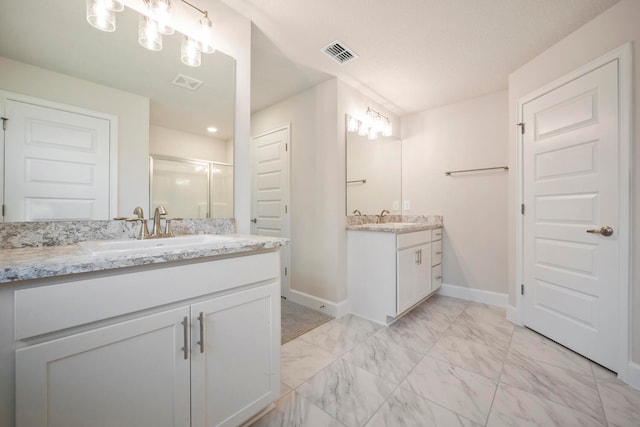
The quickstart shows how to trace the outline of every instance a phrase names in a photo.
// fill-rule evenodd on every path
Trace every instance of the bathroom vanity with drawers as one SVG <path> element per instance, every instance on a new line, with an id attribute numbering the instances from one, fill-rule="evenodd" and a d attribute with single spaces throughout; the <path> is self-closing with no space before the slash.
<path id="1" fill-rule="evenodd" d="M 3 331 L 0 336 L 2 383 L 2 402 L 15 403 L 15 425 L 19 427 L 108 425 L 159 426 L 237 426 L 259 413 L 279 398 L 280 300 L 280 248 L 287 240 L 244 236 L 206 245 L 161 249 L 153 248 L 115 254 L 88 254 L 78 245 L 2 250 L 0 295 Z"/>
<path id="2" fill-rule="evenodd" d="M 349 227 L 348 232 L 348 288 L 351 313 L 382 324 L 389 324 L 440 288 L 442 280 L 441 268 L 442 250 L 442 228 L 438 226 L 409 223 L 393 223 L 389 224 L 368 224 Z"/>

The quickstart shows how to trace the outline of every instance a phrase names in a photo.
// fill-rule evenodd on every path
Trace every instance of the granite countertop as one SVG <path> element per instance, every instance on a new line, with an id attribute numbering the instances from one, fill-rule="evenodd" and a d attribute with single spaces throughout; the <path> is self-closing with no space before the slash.
<path id="1" fill-rule="evenodd" d="M 419 231 L 437 229 L 442 228 L 442 225 L 438 224 L 417 223 L 403 222 L 396 222 L 392 223 L 371 223 L 355 225 L 348 225 L 345 227 L 349 230 L 371 231 L 382 232 L 387 232 L 399 234 L 408 233 Z"/>
<path id="2" fill-rule="evenodd" d="M 281 247 L 289 243 L 288 239 L 275 237 L 233 234 L 224 236 L 233 237 L 223 241 L 189 247 L 178 247 L 154 248 L 146 250 L 138 249 L 113 253 L 99 253 L 93 254 L 82 248 L 81 244 L 75 244 L 59 246 L 21 248 L 0 250 L 0 283 L 7 283 L 19 281 L 115 269 L 119 268 L 193 259 L 273 249 Z"/>

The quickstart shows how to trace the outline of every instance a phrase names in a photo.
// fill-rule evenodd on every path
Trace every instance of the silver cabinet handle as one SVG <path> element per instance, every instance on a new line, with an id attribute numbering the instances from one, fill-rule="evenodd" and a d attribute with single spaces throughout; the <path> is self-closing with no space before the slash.
<path id="1" fill-rule="evenodd" d="M 420 266 L 422 263 L 422 249 L 419 250 L 419 254 Z"/>
<path id="2" fill-rule="evenodd" d="M 183 351 L 185 360 L 188 360 L 189 356 L 189 339 L 188 334 L 189 336 L 188 325 L 188 318 L 186 315 L 181 323 L 183 326 L 183 347 L 180 349 Z"/>
<path id="3" fill-rule="evenodd" d="M 198 318 L 197 318 L 199 322 L 199 327 L 200 339 L 198 343 L 200 347 L 200 353 L 204 353 L 204 313 L 200 311 Z"/>
<path id="4" fill-rule="evenodd" d="M 441 255 L 442 253 L 442 251 L 437 252 L 434 254 L 438 255 Z"/>
<path id="5" fill-rule="evenodd" d="M 587 234 L 588 233 L 600 234 L 606 237 L 610 236 L 613 234 L 614 230 L 609 226 L 604 226 L 599 229 L 596 229 L 586 230 Z"/>
<path id="6" fill-rule="evenodd" d="M 442 279 L 442 276 L 436 276 L 435 279 L 438 280 Z"/>
<path id="7" fill-rule="evenodd" d="M 253 223 L 257 223 L 257 218 L 252 218 L 250 221 Z"/>

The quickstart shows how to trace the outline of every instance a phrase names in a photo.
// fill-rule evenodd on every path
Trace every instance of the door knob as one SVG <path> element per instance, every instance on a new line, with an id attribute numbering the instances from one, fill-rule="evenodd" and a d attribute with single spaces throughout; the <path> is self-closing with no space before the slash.
<path id="1" fill-rule="evenodd" d="M 250 220 L 252 223 L 257 223 L 257 218 L 254 218 Z"/>
<path id="2" fill-rule="evenodd" d="M 614 230 L 609 226 L 604 226 L 599 229 L 596 229 L 586 230 L 587 234 L 588 233 L 600 234 L 606 237 L 610 236 L 613 234 Z"/>

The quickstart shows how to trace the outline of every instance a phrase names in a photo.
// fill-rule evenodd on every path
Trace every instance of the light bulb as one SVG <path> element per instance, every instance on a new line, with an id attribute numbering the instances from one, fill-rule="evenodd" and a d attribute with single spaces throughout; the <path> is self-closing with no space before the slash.
<path id="1" fill-rule="evenodd" d="M 193 67 L 197 67 L 201 65 L 201 53 L 198 47 L 198 43 L 193 39 L 184 35 L 182 40 L 181 51 L 181 61 L 186 65 Z"/>
<path id="2" fill-rule="evenodd" d="M 96 29 L 107 32 L 113 32 L 116 28 L 116 18 L 114 12 L 108 8 L 111 3 L 110 0 L 86 0 L 86 20 Z"/>
<path id="3" fill-rule="evenodd" d="M 163 48 L 162 36 L 159 32 L 157 22 L 145 16 L 141 15 L 139 17 L 139 28 L 138 39 L 140 44 L 147 49 L 154 51 L 159 51 Z"/>

